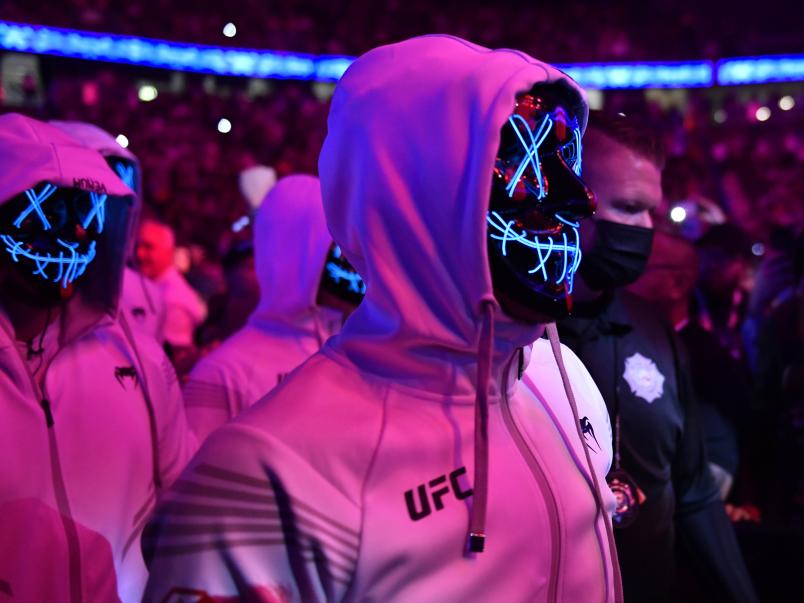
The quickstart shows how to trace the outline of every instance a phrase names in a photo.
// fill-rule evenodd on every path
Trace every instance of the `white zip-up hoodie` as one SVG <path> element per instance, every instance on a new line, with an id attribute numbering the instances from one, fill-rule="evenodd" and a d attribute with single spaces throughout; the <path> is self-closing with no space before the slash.
<path id="1" fill-rule="evenodd" d="M 196 441 L 187 427 L 175 374 L 157 343 L 116 319 L 120 285 L 135 198 L 95 151 L 83 147 L 54 127 L 12 113 L 0 117 L 0 164 L 6 168 L 0 176 L 0 203 L 45 180 L 66 188 L 88 184 L 111 195 L 106 204 L 103 237 L 98 240 L 96 257 L 76 283 L 76 295 L 63 306 L 58 320 L 48 328 L 59 337 L 44 338 L 57 349 L 45 350 L 45 362 L 34 380 L 15 343 L 14 328 L 0 305 L 0 535 L 0 593 L 10 594 L 15 601 L 103 602 L 140 600 L 147 575 L 138 540 L 160 489 L 169 485 L 193 453 Z"/>
<path id="2" fill-rule="evenodd" d="M 350 66 L 335 90 L 319 167 L 329 230 L 367 284 L 366 297 L 337 335 L 262 400 L 211 436 L 171 491 L 144 544 L 151 571 L 145 601 L 167 600 L 182 593 L 267 601 L 507 601 L 612 601 L 618 599 L 618 579 L 595 475 L 580 461 L 584 452 L 557 367 L 549 368 L 537 392 L 516 382 L 521 347 L 535 341 L 545 327 L 520 325 L 504 316 L 494 299 L 486 248 L 486 214 L 500 129 L 514 108 L 515 96 L 538 82 L 567 81 L 567 98 L 585 122 L 586 106 L 582 93 L 563 73 L 514 50 L 491 51 L 449 36 L 426 36 L 372 50 Z M 488 535 L 484 553 L 470 553 L 465 549 L 469 529 Z M 566 363 L 570 380 L 581 377 L 576 361 Z M 579 398 L 594 387 L 581 380 Z M 599 407 L 603 401 L 590 395 L 584 403 Z"/>
<path id="3" fill-rule="evenodd" d="M 161 344 L 164 339 L 163 333 L 165 320 L 165 305 L 160 291 L 150 280 L 136 270 L 125 267 L 119 304 L 130 325 L 151 335 Z M 128 148 L 123 148 L 111 134 L 97 126 L 86 122 L 53 120 L 49 123 L 65 132 L 83 146 L 97 151 L 105 158 L 122 158 L 135 163 L 135 171 L 128 174 L 129 181 L 123 180 L 127 185 L 132 186 L 132 182 L 138 180 L 141 172 L 140 161 Z M 132 215 L 132 224 L 136 222 L 137 217 Z M 140 190 L 142 183 L 136 182 Z M 118 174 L 122 179 L 124 175 Z"/>
<path id="4" fill-rule="evenodd" d="M 184 387 L 184 396 L 189 424 L 200 440 L 264 396 L 295 368 L 319 349 L 325 340 L 342 325 L 343 314 L 317 305 L 316 300 L 328 250 L 332 242 L 326 226 L 318 177 L 306 175 L 292 175 L 282 179 L 270 191 L 256 213 L 254 227 L 255 266 L 261 292 L 260 304 L 250 316 L 246 325 L 197 364 Z"/>

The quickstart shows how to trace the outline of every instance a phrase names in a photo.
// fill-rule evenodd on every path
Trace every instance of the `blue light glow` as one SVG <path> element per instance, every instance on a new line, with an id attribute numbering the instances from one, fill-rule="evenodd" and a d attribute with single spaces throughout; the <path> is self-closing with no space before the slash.
<path id="1" fill-rule="evenodd" d="M 658 62 L 591 64 L 572 64 L 558 65 L 559 68 L 583 87 L 595 89 L 626 89 L 711 87 L 714 83 L 714 69 L 711 61 L 694 61 L 692 62 Z"/>
<path id="2" fill-rule="evenodd" d="M 506 187 L 509 197 L 513 196 L 514 191 L 522 176 L 529 162 L 536 177 L 539 189 L 537 196 L 541 200 L 546 194 L 538 154 L 539 147 L 544 141 L 553 125 L 552 120 L 549 115 L 545 117 L 537 129 L 535 137 L 527 122 L 522 116 L 515 114 L 507 119 L 525 151 L 525 155 Z M 531 141 L 530 145 L 526 142 L 517 126 L 517 121 L 523 123 Z"/>
<path id="3" fill-rule="evenodd" d="M 325 81 L 337 81 L 354 58 L 328 55 L 320 56 L 307 54 L 179 43 L 147 38 L 78 31 L 68 29 L 29 25 L 0 21 L 0 48 L 6 50 L 136 65 L 185 71 L 257 78 L 284 78 Z"/>
<path id="4" fill-rule="evenodd" d="M 258 78 L 286 78 L 333 82 L 338 81 L 355 58 L 350 56 L 318 55 L 179 43 L 146 38 L 97 33 L 0 21 L 0 48 L 11 51 L 131 64 L 185 71 Z M 566 64 L 558 66 L 582 86 L 596 89 L 629 88 L 636 89 L 709 87 L 715 84 L 715 65 L 710 61 L 652 62 L 628 63 Z M 721 84 L 742 84 L 775 81 L 804 81 L 804 54 L 773 57 L 747 57 L 722 60 L 717 65 L 717 81 Z"/>
<path id="5" fill-rule="evenodd" d="M 9 235 L 3 234 L 0 239 L 5 245 L 6 250 L 12 257 L 15 262 L 20 262 L 19 256 L 34 261 L 36 267 L 32 274 L 41 275 L 44 279 L 59 283 L 64 288 L 85 272 L 88 265 L 96 257 L 96 241 L 91 241 L 86 254 L 75 253 L 79 243 L 69 243 L 57 238 L 57 243 L 67 250 L 67 256 L 63 250 L 56 257 L 49 253 L 43 255 L 26 250 L 21 242 L 17 241 Z M 58 271 L 52 279 L 45 270 L 52 265 L 58 266 Z"/>
<path id="6" fill-rule="evenodd" d="M 549 235 L 530 234 L 523 230 L 518 234 L 513 228 L 515 221 L 506 221 L 499 213 L 492 211 L 487 214 L 487 221 L 492 230 L 489 236 L 493 239 L 502 241 L 501 249 L 503 257 L 507 255 L 507 247 L 509 240 L 535 250 L 538 261 L 532 269 L 527 272 L 530 274 L 541 273 L 543 280 L 548 283 L 547 262 L 553 252 L 562 253 L 563 267 L 556 284 L 560 284 L 566 280 L 568 293 L 572 293 L 574 282 L 574 276 L 580 264 L 582 255 L 577 224 L 571 223 L 561 218 L 558 220 L 570 226 L 574 237 L 573 241 L 568 240 L 566 232 L 561 232 L 562 238 L 560 242 Z"/>
<path id="7" fill-rule="evenodd" d="M 512 197 L 528 165 L 532 167 L 538 186 L 537 199 L 541 200 L 547 195 L 546 191 L 539 158 L 539 148 L 551 131 L 555 118 L 553 114 L 546 115 L 533 133 L 526 119 L 518 114 L 513 114 L 508 121 L 524 150 L 525 154 L 506 187 L 509 198 Z M 573 126 L 573 140 L 562 147 L 562 154 L 577 176 L 581 176 L 581 155 L 582 151 L 581 134 L 576 122 Z M 521 129 L 517 124 L 522 124 L 530 140 L 529 144 L 522 135 Z M 565 153 L 568 149 L 570 153 Z"/>
<path id="8" fill-rule="evenodd" d="M 30 213 L 35 211 L 39 217 L 43 226 L 44 230 L 49 230 L 51 226 L 40 205 L 51 196 L 58 189 L 54 184 L 46 183 L 41 192 L 37 194 L 33 188 L 26 190 L 25 194 L 29 200 L 30 204 L 25 210 L 24 209 L 13 223 L 16 228 L 20 228 L 21 224 Z"/>
<path id="9" fill-rule="evenodd" d="M 93 206 L 91 210 L 83 220 L 82 225 L 84 229 L 88 228 L 93 218 L 97 218 L 97 229 L 98 233 L 102 233 L 105 219 L 105 203 L 107 198 L 107 194 L 99 194 L 95 192 L 90 192 L 90 199 Z"/>
<path id="10" fill-rule="evenodd" d="M 359 274 L 352 271 L 345 270 L 333 262 L 327 262 L 326 268 L 331 278 L 336 284 L 343 280 L 347 282 L 349 290 L 359 294 L 364 295 L 366 291 L 366 286 Z"/>
<path id="11" fill-rule="evenodd" d="M 121 162 L 117 162 L 114 166 L 115 171 L 123 182 L 132 190 L 135 190 L 135 170 L 133 165 L 127 165 Z"/>
<path id="12" fill-rule="evenodd" d="M 744 57 L 727 59 L 718 61 L 716 66 L 717 82 L 721 85 L 734 85 L 757 84 L 771 82 L 794 81 L 804 81 L 804 55 L 798 55 L 770 56 Z"/>

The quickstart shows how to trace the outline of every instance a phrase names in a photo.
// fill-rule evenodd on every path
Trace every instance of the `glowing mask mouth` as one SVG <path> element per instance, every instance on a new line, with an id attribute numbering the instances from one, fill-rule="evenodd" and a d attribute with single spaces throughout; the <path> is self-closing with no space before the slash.
<path id="1" fill-rule="evenodd" d="M 329 277 L 335 285 L 345 284 L 350 292 L 360 295 L 364 295 L 366 291 L 365 283 L 357 272 L 345 268 L 333 261 L 327 261 L 325 268 Z M 337 259 L 342 258 L 342 253 L 339 247 L 335 246 L 332 252 L 332 256 Z"/>
<path id="2" fill-rule="evenodd" d="M 578 229 L 579 225 L 555 215 L 557 219 L 571 229 L 572 236 L 568 237 L 565 230 L 555 234 L 543 234 L 522 229 L 518 233 L 514 228 L 515 220 L 506 221 L 497 211 L 488 211 L 489 238 L 501 242 L 500 249 L 502 256 L 507 257 L 511 243 L 519 247 L 519 252 L 526 251 L 533 255 L 534 266 L 527 272 L 545 283 L 559 285 L 566 283 L 567 293 L 572 294 L 575 274 L 580 264 L 582 256 Z"/>
<path id="3" fill-rule="evenodd" d="M 80 253 L 76 251 L 79 244 L 66 242 L 60 239 L 55 240 L 66 251 L 59 251 L 57 256 L 49 252 L 44 254 L 32 252 L 24 248 L 24 244 L 3 233 L 0 238 L 5 245 L 6 250 L 15 262 L 20 262 L 20 257 L 30 260 L 36 265 L 32 274 L 41 276 L 46 280 L 60 283 L 64 289 L 77 278 L 83 274 L 96 255 L 96 241 L 91 242 L 86 253 Z M 53 270 L 48 269 L 53 266 Z"/>

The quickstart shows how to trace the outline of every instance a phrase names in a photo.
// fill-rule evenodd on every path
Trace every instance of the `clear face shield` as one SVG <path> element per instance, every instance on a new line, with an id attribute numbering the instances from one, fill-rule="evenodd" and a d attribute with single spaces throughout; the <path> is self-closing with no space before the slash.
<path id="1" fill-rule="evenodd" d="M 562 99 L 561 89 L 547 85 L 534 87 L 529 93 L 518 95 L 514 111 L 502 128 L 500 144 L 495 162 L 487 222 L 487 242 L 495 295 L 504 311 L 512 318 L 530 323 L 545 322 L 566 316 L 570 310 L 574 276 L 581 262 L 579 221 L 591 215 L 596 207 L 595 196 L 581 178 L 581 134 L 577 118 Z"/>

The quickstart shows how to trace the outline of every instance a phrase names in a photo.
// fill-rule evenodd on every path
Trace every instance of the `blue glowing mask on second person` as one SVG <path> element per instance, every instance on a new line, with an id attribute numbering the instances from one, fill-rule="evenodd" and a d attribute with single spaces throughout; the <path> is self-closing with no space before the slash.
<path id="1" fill-rule="evenodd" d="M 325 263 L 323 272 L 319 286 L 318 303 L 340 310 L 347 314 L 359 305 L 366 293 L 366 286 L 361 277 L 348 261 L 339 246 L 334 243 L 330 247 Z"/>
<path id="2" fill-rule="evenodd" d="M 562 90 L 550 85 L 538 85 L 526 94 L 517 95 L 515 110 L 502 128 L 500 145 L 495 160 L 487 223 L 487 241 L 494 292 L 504 312 L 512 318 L 528 323 L 547 322 L 566 316 L 570 311 L 574 277 L 581 261 L 579 221 L 591 215 L 596 207 L 595 196 L 581 179 L 581 134 L 578 120 L 562 99 Z"/>
<path id="3" fill-rule="evenodd" d="M 128 158 L 118 156 L 110 155 L 105 157 L 106 162 L 124 183 L 138 196 L 141 194 L 141 178 L 138 163 Z"/>

